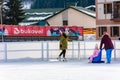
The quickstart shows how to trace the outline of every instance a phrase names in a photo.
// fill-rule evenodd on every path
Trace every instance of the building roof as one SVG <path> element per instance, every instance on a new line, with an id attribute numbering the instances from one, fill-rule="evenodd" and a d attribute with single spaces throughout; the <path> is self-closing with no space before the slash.
<path id="1" fill-rule="evenodd" d="M 53 9 L 49 8 L 51 9 L 26 9 L 25 12 L 26 12 L 25 15 L 26 18 L 20 23 L 18 24 L 23 25 L 30 25 L 38 23 L 40 21 L 44 20 L 54 14 L 63 9 L 61 8 L 51 8 Z"/>
<path id="2" fill-rule="evenodd" d="M 71 8 L 82 13 L 94 18 L 96 18 L 96 16 L 95 11 L 90 10 L 82 7 L 78 7 L 72 6 L 64 9 L 62 8 L 54 8 L 50 9 L 52 8 L 48 9 L 29 9 L 25 10 L 26 14 L 25 12 L 25 17 L 26 17 L 23 22 L 20 23 L 20 25 L 32 25 L 40 22 L 41 21 L 45 21 L 60 13 L 70 8 Z"/>
<path id="3" fill-rule="evenodd" d="M 96 11 L 96 6 L 95 5 L 91 5 L 84 8 L 94 11 Z"/>
<path id="4" fill-rule="evenodd" d="M 90 10 L 82 7 L 78 7 L 73 6 L 66 8 L 51 16 L 47 18 L 46 19 L 46 20 L 49 19 L 54 16 L 70 8 L 71 8 L 82 13 L 94 18 L 96 18 L 96 14 L 95 11 Z"/>
<path id="5" fill-rule="evenodd" d="M 70 7 L 81 12 L 85 14 L 94 18 L 96 18 L 96 14 L 95 11 L 90 10 L 82 7 Z"/>

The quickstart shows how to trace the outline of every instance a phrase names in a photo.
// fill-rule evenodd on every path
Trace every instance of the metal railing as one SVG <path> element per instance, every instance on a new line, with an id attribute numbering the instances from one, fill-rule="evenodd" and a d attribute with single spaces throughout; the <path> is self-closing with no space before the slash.
<path id="1" fill-rule="evenodd" d="M 0 43 L 0 60 L 5 61 L 20 59 L 26 59 L 28 60 L 33 59 L 37 59 L 41 61 L 49 61 L 51 59 L 56 59 L 61 51 L 60 49 L 59 51 L 59 41 L 38 41 L 34 42 L 4 42 Z M 99 45 L 100 43 L 99 39 L 98 41 L 72 41 L 68 43 L 68 48 L 66 54 L 66 58 L 69 59 L 73 60 L 76 59 L 74 60 L 86 59 L 92 54 L 96 43 Z M 117 59 L 120 58 L 120 41 L 118 40 L 117 40 L 113 41 L 113 43 L 115 48 L 112 52 L 112 57 L 113 59 Z M 103 60 L 106 56 L 105 50 L 103 50 L 102 56 Z"/>

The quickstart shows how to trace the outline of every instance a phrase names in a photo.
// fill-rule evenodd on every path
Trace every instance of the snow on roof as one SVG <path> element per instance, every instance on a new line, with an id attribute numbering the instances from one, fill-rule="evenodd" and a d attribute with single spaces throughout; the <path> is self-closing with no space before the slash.
<path id="1" fill-rule="evenodd" d="M 93 5 L 89 5 L 91 6 L 84 7 L 87 9 L 92 7 L 95 8 L 97 6 Z"/>
<path id="2" fill-rule="evenodd" d="M 25 13 L 25 15 L 44 15 L 53 14 L 53 12 L 43 12 L 39 13 L 37 12 L 31 13 L 27 12 L 29 13 Z"/>
<path id="3" fill-rule="evenodd" d="M 51 16 L 52 15 L 47 15 L 49 16 L 40 17 L 42 16 L 38 17 L 30 17 L 27 19 L 28 21 L 33 20 L 43 20 Z"/>
<path id="4" fill-rule="evenodd" d="M 39 22 L 22 22 L 20 23 L 19 24 L 19 25 L 24 26 L 30 25 L 38 23 Z"/>
<path id="5" fill-rule="evenodd" d="M 96 17 L 96 15 L 95 11 L 92 11 L 82 7 L 72 7 L 86 14 L 91 16 Z"/>
<path id="6" fill-rule="evenodd" d="M 89 15 L 96 17 L 96 14 L 94 13 L 89 12 L 84 10 L 79 10 Z"/>

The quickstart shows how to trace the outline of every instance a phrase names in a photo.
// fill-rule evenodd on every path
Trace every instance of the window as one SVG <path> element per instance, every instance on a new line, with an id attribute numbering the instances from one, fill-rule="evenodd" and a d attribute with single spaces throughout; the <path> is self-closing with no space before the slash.
<path id="1" fill-rule="evenodd" d="M 63 20 L 63 25 L 67 25 L 66 26 L 68 25 L 68 21 L 67 20 Z"/>
<path id="2" fill-rule="evenodd" d="M 120 2 L 114 2 L 114 6 L 113 4 L 114 9 L 113 18 L 120 18 Z"/>
<path id="3" fill-rule="evenodd" d="M 112 4 L 104 4 L 104 14 L 112 13 Z"/>
<path id="4" fill-rule="evenodd" d="M 115 26 L 117 27 L 113 26 L 115 27 L 111 27 L 110 30 L 111 33 L 110 33 L 112 37 L 120 36 L 119 35 L 119 27 Z"/>
<path id="5" fill-rule="evenodd" d="M 107 31 L 107 27 L 99 27 L 99 36 L 101 37 L 102 36 L 104 31 Z"/>

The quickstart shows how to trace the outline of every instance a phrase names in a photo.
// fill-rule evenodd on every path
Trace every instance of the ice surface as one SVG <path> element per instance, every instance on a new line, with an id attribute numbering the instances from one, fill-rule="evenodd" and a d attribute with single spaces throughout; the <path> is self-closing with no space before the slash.
<path id="1" fill-rule="evenodd" d="M 19 62 L 9 61 L 4 63 L 0 63 L 0 80 L 120 80 L 120 64 L 119 60 L 112 60 L 112 63 L 110 64 L 100 63 L 102 64 L 92 64 L 87 62 L 89 61 L 85 60 L 69 60 L 66 62 L 60 62 L 56 60 L 51 60 L 47 62 L 40 61 L 30 62 L 32 61 L 22 62 L 23 61 Z"/>

